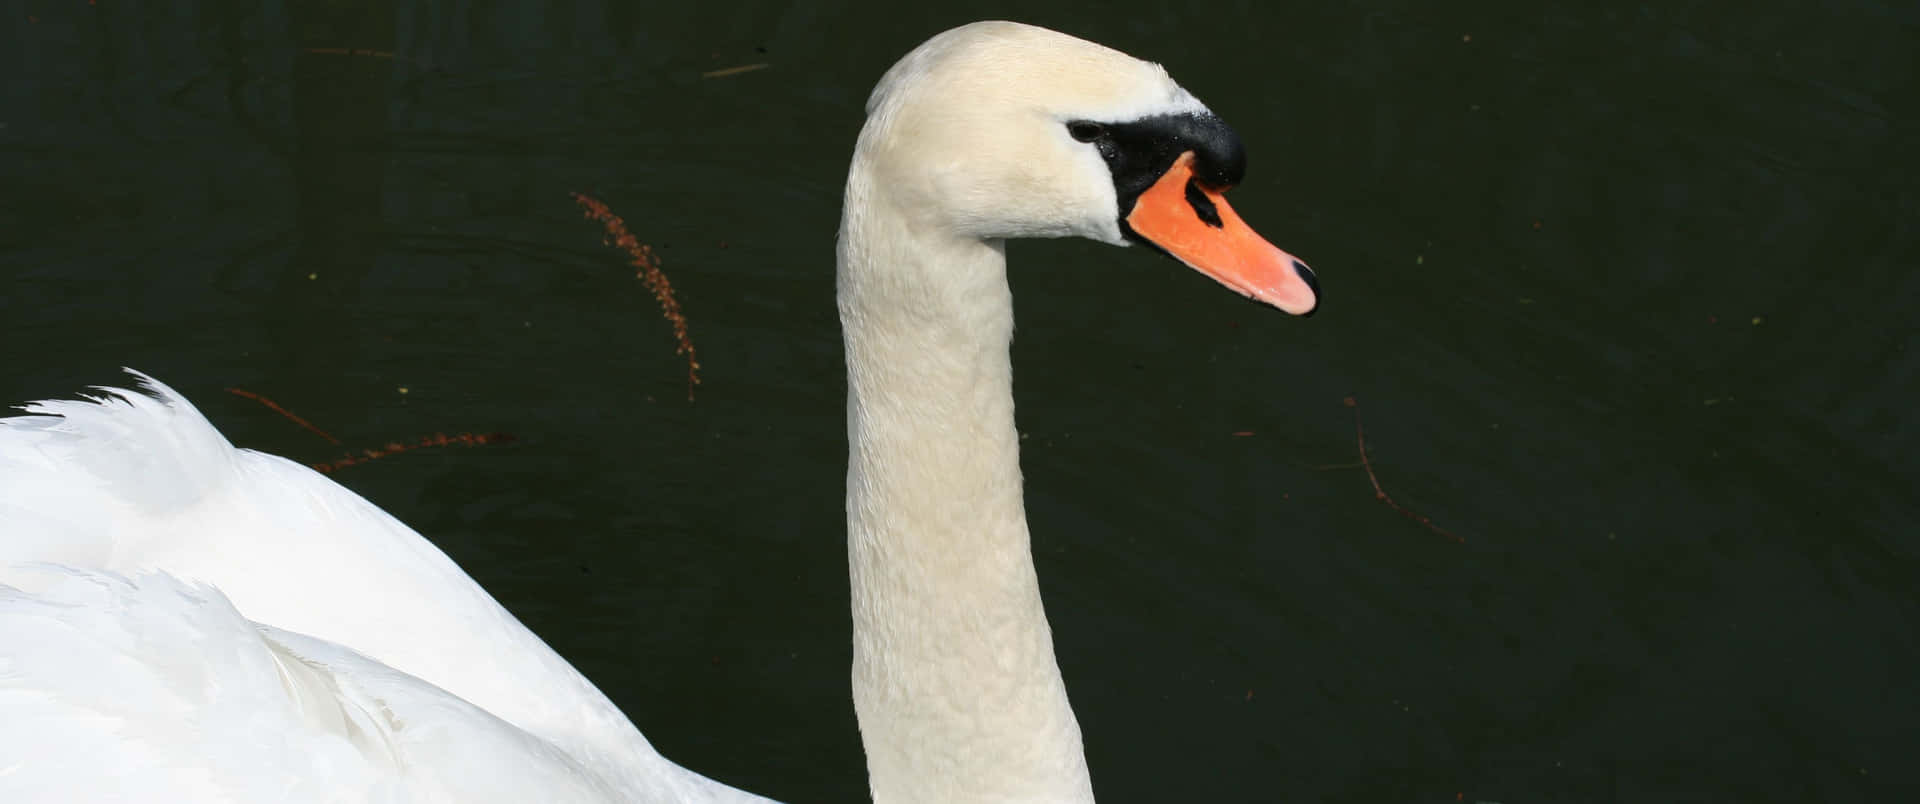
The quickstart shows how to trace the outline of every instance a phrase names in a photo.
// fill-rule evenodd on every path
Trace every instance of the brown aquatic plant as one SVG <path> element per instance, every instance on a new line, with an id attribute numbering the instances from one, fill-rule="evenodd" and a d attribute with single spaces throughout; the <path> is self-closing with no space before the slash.
<path id="1" fill-rule="evenodd" d="M 332 461 L 308 464 L 310 468 L 323 473 L 329 473 L 342 468 L 425 447 L 442 446 L 475 446 L 510 442 L 516 439 L 508 433 L 490 433 L 478 434 L 462 432 L 454 435 L 438 433 L 420 437 L 409 442 L 390 442 L 380 447 L 360 449 L 354 453 Z M 265 396 L 237 387 L 225 388 L 229 393 L 257 402 L 292 422 L 337 446 L 341 444 L 340 440 Z"/>
<path id="2" fill-rule="evenodd" d="M 1385 492 L 1372 467 L 1367 451 L 1357 398 L 1353 396 L 1346 396 L 1343 401 L 1344 405 L 1353 410 L 1361 466 L 1365 471 L 1374 490 L 1377 499 L 1407 518 L 1419 523 L 1435 533 L 1459 544 L 1465 544 L 1465 539 L 1438 526 L 1428 517 L 1410 510 L 1397 503 Z"/>
<path id="3" fill-rule="evenodd" d="M 515 441 L 512 435 L 504 433 L 488 433 L 478 434 L 462 432 L 454 435 L 436 433 L 418 438 L 411 442 L 389 442 L 381 447 L 360 449 L 356 454 L 348 455 L 330 462 L 308 464 L 311 468 L 323 473 L 329 473 L 350 466 L 425 447 L 448 446 L 477 446 Z"/>
<path id="4" fill-rule="evenodd" d="M 585 217 L 601 223 L 607 233 L 604 242 L 623 251 L 636 271 L 636 276 L 644 282 L 661 307 L 663 317 L 671 323 L 677 344 L 676 354 L 685 355 L 688 363 L 688 400 L 693 400 L 695 387 L 700 384 L 697 354 L 688 334 L 687 322 L 673 293 L 671 283 L 660 268 L 660 261 L 649 245 L 640 243 L 627 227 L 622 218 L 610 210 L 602 201 L 575 191 L 569 195 L 585 210 Z"/>

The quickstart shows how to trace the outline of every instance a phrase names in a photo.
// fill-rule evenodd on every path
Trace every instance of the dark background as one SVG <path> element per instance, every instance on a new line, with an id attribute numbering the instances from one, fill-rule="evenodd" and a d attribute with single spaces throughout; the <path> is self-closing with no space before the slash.
<path id="1" fill-rule="evenodd" d="M 1074 241 L 1010 246 L 1020 328 L 1014 355 L 1035 556 L 1098 792 L 1107 801 L 1522 802 L 1916 800 L 1918 482 L 1915 73 L 1920 14 L 1912 4 L 1683 2 L 1607 10 L 1571 3 L 919 3 L 321 2 L 5 0 L 0 28 L 0 401 L 68 395 L 133 365 L 193 397 L 235 443 L 313 462 L 433 432 L 511 432 L 515 444 L 418 450 L 345 469 L 335 477 L 428 535 L 614 698 L 668 757 L 727 782 L 797 803 L 863 799 L 865 775 L 847 688 L 843 379 L 831 282 L 840 187 L 867 90 L 891 61 L 942 28 L 985 16 L 1044 23 L 1157 61 L 1240 130 L 1253 162 L 1233 202 L 1258 229 L 1320 270 L 1326 305 L 1307 322 L 1254 307 L 1156 255 Z M 567 195 L 599 196 L 663 257 L 705 368 L 695 402 L 654 301 Z M 1375 472 L 1393 499 L 1467 541 L 1461 545 L 1376 501 L 1359 458 L 1348 394 L 1358 397 Z M 223 387 L 265 394 L 346 441 L 337 448 Z"/>

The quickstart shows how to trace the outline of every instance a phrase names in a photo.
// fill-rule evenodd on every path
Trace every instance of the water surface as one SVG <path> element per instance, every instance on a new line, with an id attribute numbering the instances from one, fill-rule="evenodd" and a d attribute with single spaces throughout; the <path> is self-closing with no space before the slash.
<path id="1" fill-rule="evenodd" d="M 841 182 L 867 90 L 889 63 L 928 35 L 971 18 L 1006 16 L 1047 24 L 1157 60 L 1241 131 L 1253 162 L 1233 201 L 1254 226 L 1319 268 L 1327 304 L 1306 322 L 1256 308 L 1156 255 L 1077 242 L 1012 243 L 1019 413 L 1036 560 L 1099 795 L 1108 801 L 1893 801 L 1912 796 L 1920 538 L 1916 242 L 1915 11 L 1895 4 L 1700 3 L 1603 11 L 1569 3 L 1106 4 L 633 4 L 592 2 L 21 2 L 0 6 L 0 401 L 64 395 L 134 365 L 193 397 L 235 443 L 320 463 L 347 454 L 225 387 L 265 394 L 358 448 L 438 432 L 512 433 L 513 444 L 422 449 L 343 469 L 335 477 L 428 535 L 614 698 L 669 757 L 728 782 L 794 802 L 860 800 L 865 776 L 848 694 L 849 628 L 840 500 L 845 414 L 831 264 Z M 678 291 L 704 370 L 695 401 L 655 303 L 568 195 L 602 198 L 656 251 Z M 1358 398 L 1374 472 L 1395 501 L 1466 541 L 1459 545 L 1374 499 L 1345 397 Z"/>

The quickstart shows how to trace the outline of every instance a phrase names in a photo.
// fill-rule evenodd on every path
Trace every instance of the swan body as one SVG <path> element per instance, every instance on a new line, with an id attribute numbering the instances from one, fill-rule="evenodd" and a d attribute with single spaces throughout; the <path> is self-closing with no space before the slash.
<path id="1" fill-rule="evenodd" d="M 306 467 L 272 455 L 232 447 L 184 397 L 154 379 L 135 373 L 140 393 L 107 389 L 93 400 L 40 402 L 26 407 L 27 416 L 0 419 L 0 588 L 14 588 L 0 613 L 16 616 L 21 594 L 46 594 L 50 583 L 70 584 L 48 565 L 120 576 L 111 590 L 196 582 L 217 589 L 220 605 L 175 608 L 171 622 L 225 636 L 233 608 L 271 634 L 255 650 L 284 646 L 296 637 L 359 661 L 327 665 L 340 689 L 355 689 L 354 675 L 370 667 L 416 679 L 416 699 L 435 688 L 448 704 L 422 710 L 461 718 L 467 707 L 514 727 L 580 772 L 584 790 L 610 790 L 605 800 L 676 801 L 764 801 L 701 777 L 662 758 L 611 701 L 502 607 L 433 544 L 367 501 Z M 0 707 L 12 693 L 35 689 L 4 670 L 14 663 L 63 655 L 55 644 L 0 635 Z M 0 708 L 0 758 L 31 746 L 43 754 L 56 748 Z M 127 646 L 126 661 L 170 669 L 180 657 L 168 643 L 150 639 Z M 449 741 L 446 750 L 466 744 L 462 732 L 419 717 L 396 721 Z M 98 756 L 103 746 L 137 751 L 136 744 L 78 742 L 64 747 L 76 756 Z M 162 596 L 119 592 L 80 598 L 94 603 L 148 601 Z M 35 800 L 11 795 L 25 777 L 0 773 L 0 801 Z M 455 801 L 526 801 L 505 787 L 497 798 L 456 795 Z M 495 767 L 513 767 L 527 752 L 492 757 Z M 137 623 L 158 621 L 121 620 L 119 625 L 137 635 Z M 105 682 L 79 675 L 74 683 Z M 138 800 L 171 800 L 140 793 Z M 238 745 L 253 735 L 230 735 Z"/>
<path id="2" fill-rule="evenodd" d="M 74 778 L 142 800 L 480 800 L 761 801 L 664 760 L 610 701 L 429 542 L 371 504 L 298 464 L 231 446 L 181 395 L 139 374 L 140 392 L 108 390 L 94 400 L 41 402 L 0 423 L 0 800 L 64 799 Z M 1220 194 L 1245 171 L 1238 138 L 1158 66 L 1063 34 L 1013 23 L 977 23 L 938 35 L 899 61 L 876 86 L 849 171 L 838 253 L 838 302 L 847 357 L 849 458 L 846 502 L 854 648 L 851 684 L 875 802 L 1083 802 L 1093 798 L 1078 728 L 1055 659 L 1032 562 L 1021 488 L 1008 351 L 1013 326 L 1003 247 L 1005 238 L 1077 236 L 1119 245 L 1147 243 L 1249 297 L 1300 314 L 1318 303 L 1310 270 L 1248 230 Z"/>
<path id="3" fill-rule="evenodd" d="M 0 742 L 0 788 L 8 801 L 636 801 L 564 751 L 432 685 L 331 643 L 253 623 L 241 616 L 218 591 L 161 573 L 136 578 L 61 568 L 42 568 L 38 593 L 0 592 L 0 641 L 33 649 L 9 651 L 0 707 L 8 716 Z"/>

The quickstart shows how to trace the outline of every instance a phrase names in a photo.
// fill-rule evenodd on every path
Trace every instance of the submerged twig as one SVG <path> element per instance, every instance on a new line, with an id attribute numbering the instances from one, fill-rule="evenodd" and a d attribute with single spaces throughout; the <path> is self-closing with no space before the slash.
<path id="1" fill-rule="evenodd" d="M 752 63 L 702 72 L 701 77 L 707 79 L 726 77 L 764 69 L 771 65 L 765 63 Z"/>
<path id="2" fill-rule="evenodd" d="M 235 387 L 230 387 L 225 389 L 228 393 L 255 401 L 259 403 L 305 429 L 315 434 L 337 446 L 341 444 L 341 440 L 315 426 L 303 418 L 286 409 L 268 398 L 250 391 Z"/>
<path id="3" fill-rule="evenodd" d="M 309 47 L 302 48 L 302 52 L 318 55 L 355 56 L 390 60 L 396 58 L 392 52 L 360 48 L 341 48 Z"/>
<path id="4" fill-rule="evenodd" d="M 1361 463 L 1376 494 L 1376 498 L 1405 517 L 1421 524 L 1435 533 L 1457 543 L 1464 544 L 1465 539 L 1438 526 L 1428 517 L 1405 508 L 1396 502 L 1385 492 L 1374 471 L 1367 452 L 1357 398 L 1353 396 L 1346 396 L 1342 403 L 1353 411 L 1356 429 L 1356 436 Z"/>

